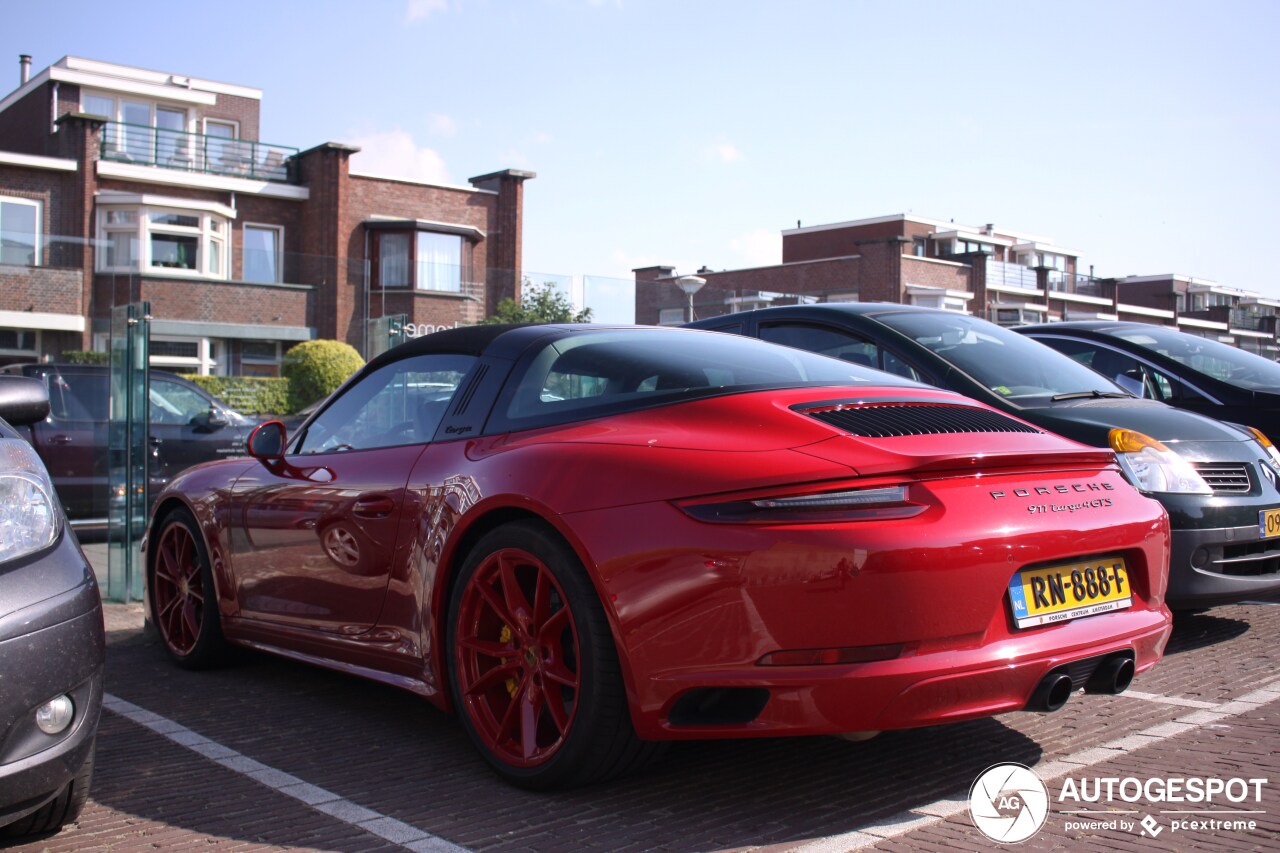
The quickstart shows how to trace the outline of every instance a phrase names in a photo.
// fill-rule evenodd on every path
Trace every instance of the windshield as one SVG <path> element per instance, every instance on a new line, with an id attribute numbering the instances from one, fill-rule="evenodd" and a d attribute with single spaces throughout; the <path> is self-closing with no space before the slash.
<path id="1" fill-rule="evenodd" d="M 676 330 L 603 330 L 579 332 L 550 342 L 530 358 L 509 400 L 505 415 L 520 428 L 535 424 L 566 422 L 706 397 L 757 389 L 831 385 L 895 386 L 922 387 L 913 381 L 832 358 L 730 334 Z"/>
<path id="2" fill-rule="evenodd" d="M 1245 390 L 1280 391 L 1280 364 L 1230 345 L 1170 329 L 1153 328 L 1115 329 L 1109 332 L 1116 337 L 1166 356 L 1198 372 Z"/>
<path id="3" fill-rule="evenodd" d="M 947 361 L 999 396 L 1019 405 L 1041 405 L 1060 396 L 1130 396 L 1124 390 L 1101 375 L 1053 349 L 1005 328 L 967 315 L 929 312 L 897 312 L 876 316 L 877 321 L 909 337 Z"/>

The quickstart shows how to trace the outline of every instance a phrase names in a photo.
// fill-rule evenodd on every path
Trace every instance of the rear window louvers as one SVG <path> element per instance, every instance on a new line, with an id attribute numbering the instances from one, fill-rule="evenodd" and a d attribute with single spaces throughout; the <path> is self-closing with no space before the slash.
<path id="1" fill-rule="evenodd" d="M 824 405 L 795 407 L 800 412 L 853 435 L 875 438 L 962 433 L 1042 433 L 1039 429 L 1012 419 L 998 412 L 958 405 L 903 403 L 879 404 L 852 404 L 843 405 Z"/>

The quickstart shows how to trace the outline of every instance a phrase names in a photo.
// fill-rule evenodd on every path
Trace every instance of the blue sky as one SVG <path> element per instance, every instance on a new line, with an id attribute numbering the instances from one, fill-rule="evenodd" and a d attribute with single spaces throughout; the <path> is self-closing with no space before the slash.
<path id="1" fill-rule="evenodd" d="M 35 71 L 69 54 L 262 88 L 262 139 L 304 148 L 329 140 L 362 145 L 354 169 L 457 183 L 505 167 L 537 172 L 526 186 L 525 269 L 541 273 L 629 278 L 632 267 L 664 263 L 686 272 L 777 263 L 784 228 L 905 212 L 1038 234 L 1074 250 L 1100 275 L 1179 273 L 1280 297 L 1270 246 L 1280 184 L 1278 2 L 812 2 L 688 0 L 390 0 L 200 4 L 0 1 L 0 53 L 16 86 L 18 53 L 31 53 Z"/>

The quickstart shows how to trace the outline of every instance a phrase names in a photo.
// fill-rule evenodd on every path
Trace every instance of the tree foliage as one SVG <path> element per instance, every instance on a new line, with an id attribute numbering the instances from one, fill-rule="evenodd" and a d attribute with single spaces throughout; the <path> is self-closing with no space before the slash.
<path id="1" fill-rule="evenodd" d="M 556 289 L 551 282 L 535 283 L 526 278 L 522 281 L 521 298 L 519 302 L 511 298 L 504 298 L 499 302 L 495 314 L 485 319 L 483 323 L 532 323 L 590 322 L 592 312 L 589 307 L 576 312 L 572 303 L 566 294 Z"/>

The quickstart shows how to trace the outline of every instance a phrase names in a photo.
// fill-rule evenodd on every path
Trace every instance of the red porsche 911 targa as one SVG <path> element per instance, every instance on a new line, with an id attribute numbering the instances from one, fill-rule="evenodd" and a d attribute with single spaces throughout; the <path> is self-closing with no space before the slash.
<path id="1" fill-rule="evenodd" d="M 251 457 L 201 465 L 176 478 L 157 501 L 145 548 L 150 615 L 173 659 L 190 668 L 212 665 L 230 641 L 404 687 L 459 715 L 479 751 L 504 779 L 527 788 L 566 787 L 618 775 L 651 758 L 661 740 L 850 733 L 960 721 L 1015 710 L 1055 710 L 1077 689 L 1116 694 L 1160 658 L 1171 628 L 1164 601 L 1170 536 L 1164 510 L 1126 484 L 1111 454 L 1073 443 L 968 399 L 855 365 L 749 339 L 690 330 L 564 326 L 468 327 L 417 338 L 372 360 L 288 439 L 280 422 L 261 424 L 250 439 Z"/>

